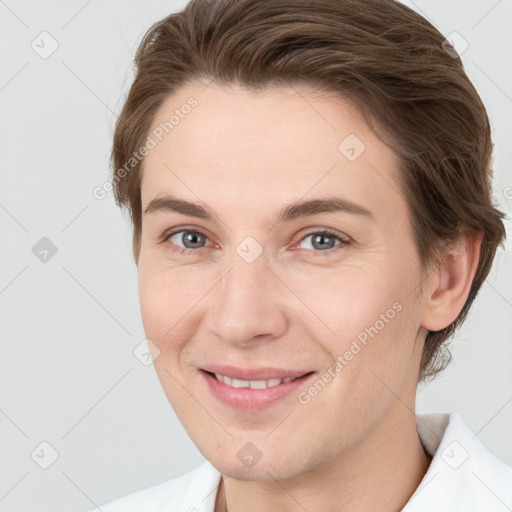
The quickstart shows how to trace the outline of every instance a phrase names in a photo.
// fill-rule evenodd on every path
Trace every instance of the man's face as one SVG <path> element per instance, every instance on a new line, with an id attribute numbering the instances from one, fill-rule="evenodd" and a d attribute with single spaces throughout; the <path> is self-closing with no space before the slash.
<path id="1" fill-rule="evenodd" d="M 291 477 L 345 456 L 362 443 L 371 446 L 372 435 L 385 425 L 400 424 L 412 414 L 420 356 L 426 330 L 420 326 L 422 304 L 417 295 L 421 274 L 405 199 L 396 180 L 397 156 L 373 134 L 363 120 L 346 102 L 295 88 L 267 89 L 264 94 L 251 93 L 240 87 L 225 88 L 188 85 L 166 100 L 156 115 L 149 134 L 156 144 L 146 157 L 141 189 L 143 213 L 153 200 L 166 197 L 194 203 L 210 212 L 210 218 L 196 216 L 191 207 L 180 212 L 154 204 L 143 216 L 141 250 L 138 264 L 141 311 L 146 335 L 154 346 L 155 368 L 170 403 L 196 446 L 217 468 L 235 478 L 252 480 Z M 282 376 L 305 376 L 287 383 L 252 382 L 244 390 L 216 379 L 205 368 L 242 380 L 259 381 Z M 319 202 L 308 209 L 289 209 L 283 219 L 280 215 L 292 203 L 338 199 L 342 208 L 326 212 Z"/>

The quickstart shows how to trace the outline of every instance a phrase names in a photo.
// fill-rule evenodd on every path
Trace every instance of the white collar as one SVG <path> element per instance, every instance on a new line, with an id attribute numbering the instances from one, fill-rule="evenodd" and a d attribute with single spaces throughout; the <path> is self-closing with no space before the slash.
<path id="1" fill-rule="evenodd" d="M 427 472 L 402 512 L 458 512 L 512 511 L 512 469 L 490 453 L 472 432 L 458 413 L 433 413 L 431 414 L 417 414 L 416 419 L 418 434 L 425 449 L 433 458 Z"/>

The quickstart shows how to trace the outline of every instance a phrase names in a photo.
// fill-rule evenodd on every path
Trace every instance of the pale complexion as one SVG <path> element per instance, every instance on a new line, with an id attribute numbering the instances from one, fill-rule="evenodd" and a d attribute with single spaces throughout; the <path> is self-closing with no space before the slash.
<path id="1" fill-rule="evenodd" d="M 216 512 L 323 511 L 395 511 L 403 507 L 418 486 L 430 462 L 417 435 L 414 411 L 416 386 L 421 353 L 427 330 L 438 330 L 452 323 L 461 309 L 469 292 L 478 257 L 479 244 L 462 238 L 459 251 L 437 270 L 422 274 L 412 234 L 407 204 L 396 180 L 397 156 L 374 134 L 350 104 L 301 88 L 266 89 L 261 95 L 237 86 L 229 88 L 189 84 L 164 102 L 153 121 L 151 131 L 194 96 L 198 103 L 146 157 L 141 190 L 143 212 L 152 200 L 168 195 L 200 205 L 214 212 L 209 220 L 173 211 L 156 210 L 143 215 L 141 251 L 138 264 L 141 310 L 146 335 L 161 351 L 154 364 L 165 393 L 197 448 L 225 475 L 217 495 Z M 318 377 L 349 349 L 353 340 L 396 303 L 402 308 L 308 404 L 302 404 L 294 393 L 261 412 L 243 413 L 218 402 L 207 387 L 199 369 L 208 362 L 245 367 L 275 367 L 317 372 Z M 292 202 L 336 197 L 350 201 L 371 212 L 371 216 L 343 211 L 327 212 L 276 222 L 280 211 Z M 355 134 L 367 148 L 352 162 L 337 147 L 350 134 Z M 250 264 L 235 251 L 248 236 L 260 245 L 263 252 Z M 250 441 L 263 456 L 249 468 L 236 455 Z M 325 250 L 314 242 L 315 234 L 333 230 L 335 239 L 326 239 Z M 172 227 L 179 232 L 160 243 Z M 191 246 L 189 230 L 200 233 Z M 422 295 L 417 288 L 424 276 Z"/>

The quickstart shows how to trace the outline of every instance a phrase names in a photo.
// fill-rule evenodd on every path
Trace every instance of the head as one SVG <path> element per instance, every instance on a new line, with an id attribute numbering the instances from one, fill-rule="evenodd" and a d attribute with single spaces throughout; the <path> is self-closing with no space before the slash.
<path id="1" fill-rule="evenodd" d="M 329 455 L 349 450 L 397 406 L 396 394 L 413 403 L 417 383 L 439 375 L 450 359 L 445 345 L 464 319 L 491 266 L 497 248 L 504 238 L 503 215 L 492 205 L 490 126 L 483 103 L 464 71 L 461 60 L 445 50 L 444 37 L 429 22 L 405 6 L 391 0 L 266 0 L 191 1 L 182 12 L 170 15 L 149 28 L 136 54 L 136 75 L 115 129 L 112 158 L 115 201 L 128 209 L 133 225 L 133 254 L 138 267 L 142 317 L 146 334 L 159 352 L 154 364 L 166 393 L 187 431 L 206 457 L 229 471 L 225 456 L 227 443 L 234 453 L 250 440 L 262 451 L 278 448 L 283 456 L 273 473 L 283 476 L 312 467 Z M 269 409 L 241 414 L 211 398 L 200 369 L 210 364 L 286 368 L 314 373 L 315 380 Z M 268 436 L 268 431 L 293 410 L 293 421 Z M 244 477 L 245 469 L 239 465 L 236 473 Z"/>

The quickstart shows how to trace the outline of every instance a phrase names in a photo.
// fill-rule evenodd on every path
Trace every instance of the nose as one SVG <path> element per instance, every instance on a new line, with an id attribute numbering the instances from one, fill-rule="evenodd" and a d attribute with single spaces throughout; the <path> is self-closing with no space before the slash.
<path id="1" fill-rule="evenodd" d="M 284 301 L 286 297 L 286 289 L 280 281 L 267 266 L 263 255 L 250 264 L 235 254 L 223 275 L 222 282 L 218 284 L 212 298 L 214 302 L 209 313 L 208 327 L 211 333 L 230 345 L 243 346 L 254 343 L 255 338 L 270 340 L 281 337 L 287 329 L 287 316 Z"/>

